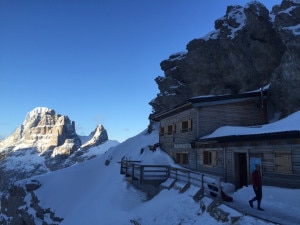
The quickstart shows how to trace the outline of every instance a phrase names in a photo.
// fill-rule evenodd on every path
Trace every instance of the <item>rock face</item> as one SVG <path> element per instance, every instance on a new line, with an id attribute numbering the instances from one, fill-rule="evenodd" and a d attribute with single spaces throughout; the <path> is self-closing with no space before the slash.
<path id="1" fill-rule="evenodd" d="M 97 146 L 103 143 L 108 140 L 108 137 L 107 132 L 101 124 L 99 124 L 95 130 L 89 135 L 92 138 L 81 146 L 81 147 L 85 149 L 88 148 L 95 146 Z"/>
<path id="2" fill-rule="evenodd" d="M 38 107 L 28 113 L 22 125 L 8 138 L 1 143 L 2 146 L 9 146 L 10 144 L 14 146 L 22 143 L 22 148 L 28 148 L 35 147 L 41 154 L 48 150 L 57 147 L 63 148 L 62 154 L 70 154 L 76 149 L 80 147 L 81 143 L 80 139 L 76 133 L 75 128 L 75 122 L 70 120 L 67 116 L 56 114 L 54 110 L 49 109 L 45 107 Z"/>
<path id="3" fill-rule="evenodd" d="M 300 72 L 300 4 L 300 0 L 283 0 L 281 5 L 274 6 L 271 13 L 262 3 L 254 1 L 248 3 L 245 7 L 237 6 L 227 6 L 226 15 L 215 21 L 215 30 L 201 38 L 190 41 L 187 45 L 187 52 L 182 52 L 171 55 L 168 59 L 161 62 L 161 68 L 164 72 L 164 77 L 159 76 L 155 80 L 160 91 L 156 98 L 149 103 L 153 107 L 153 111 L 157 112 L 183 102 L 191 97 L 203 95 L 233 94 L 258 89 L 270 83 L 270 97 L 277 109 L 284 116 L 300 109 Z"/>
<path id="4" fill-rule="evenodd" d="M 44 209 L 39 205 L 39 201 L 34 192 L 36 189 L 40 188 L 41 184 L 34 180 L 30 180 L 25 184 L 11 186 L 6 193 L 2 194 L 0 201 L 1 206 L 0 209 L 0 224 L 5 225 L 16 225 L 25 224 L 32 225 L 36 224 L 36 220 L 40 222 L 39 224 L 47 225 L 54 224 L 59 224 L 63 219 L 56 216 L 54 212 L 48 208 L 49 209 Z"/>
<path id="5" fill-rule="evenodd" d="M 273 11 L 276 16 L 275 18 L 274 25 L 276 31 L 285 45 L 285 51 L 282 56 L 280 65 L 277 67 L 272 75 L 271 82 L 271 92 L 273 100 L 276 106 L 282 111 L 284 115 L 288 115 L 300 109 L 300 0 L 289 1 L 285 0 L 287 1 L 282 1 L 282 5 L 273 7 Z"/>

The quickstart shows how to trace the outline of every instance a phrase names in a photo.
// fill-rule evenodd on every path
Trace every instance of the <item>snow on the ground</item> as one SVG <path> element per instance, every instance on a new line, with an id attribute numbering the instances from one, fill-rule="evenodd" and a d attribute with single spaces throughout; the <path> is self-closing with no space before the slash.
<path id="1" fill-rule="evenodd" d="M 276 222 L 280 224 L 294 225 L 299 224 L 300 218 L 299 212 L 300 208 L 300 189 L 288 189 L 276 187 L 268 186 L 263 186 L 263 196 L 261 206 L 266 211 L 261 211 L 257 210 L 257 202 L 254 202 L 254 207 L 250 209 L 248 201 L 254 197 L 254 191 L 251 185 L 240 189 L 232 194 L 234 202 L 226 204 L 233 207 L 233 208 L 240 209 L 243 213 L 255 215 L 263 219 L 272 221 Z"/>
<path id="2" fill-rule="evenodd" d="M 208 212 L 201 212 L 199 203 L 195 202 L 192 197 L 198 189 L 193 186 L 184 193 L 179 194 L 177 189 L 163 190 L 152 199 L 148 200 L 146 194 L 134 188 L 120 173 L 120 161 L 122 157 L 134 160 L 141 160 L 146 164 L 165 164 L 174 165 L 173 160 L 165 153 L 159 149 L 153 152 L 147 147 L 158 142 L 158 128 L 151 134 L 146 134 L 146 131 L 110 149 L 106 152 L 86 162 L 61 170 L 32 178 L 38 180 L 43 185 L 36 192 L 42 207 L 49 208 L 55 212 L 56 216 L 64 218 L 61 225 L 97 225 L 101 224 L 110 225 L 129 225 L 133 224 L 148 225 L 208 224 L 230 224 L 230 221 L 225 223 L 219 222 L 212 218 Z M 273 223 L 255 218 L 248 214 L 253 214 L 269 220 L 275 218 L 277 223 L 283 224 L 296 225 L 300 220 L 297 214 L 300 210 L 300 189 L 294 190 L 272 187 L 263 187 L 263 196 L 262 205 L 265 209 L 264 213 L 249 207 L 248 200 L 252 198 L 254 194 L 251 185 L 230 194 L 235 202 L 228 204 L 244 212 L 242 214 L 226 205 L 218 206 L 233 216 L 242 216 L 237 224 L 269 225 Z M 207 208 L 212 199 L 204 196 L 203 201 Z M 110 159 L 110 165 L 105 165 L 106 159 Z M 39 224 L 38 218 L 35 224 Z"/>

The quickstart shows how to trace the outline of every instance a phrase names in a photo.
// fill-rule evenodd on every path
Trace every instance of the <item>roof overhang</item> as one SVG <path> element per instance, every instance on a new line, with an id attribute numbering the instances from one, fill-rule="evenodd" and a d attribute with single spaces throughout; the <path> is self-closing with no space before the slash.
<path id="1" fill-rule="evenodd" d="M 231 143 L 235 142 L 252 141 L 272 140 L 286 139 L 299 138 L 300 138 L 300 131 L 298 130 L 296 131 L 286 131 L 280 132 L 266 133 L 258 134 L 238 135 L 232 135 L 224 136 L 209 138 L 201 138 L 194 142 L 198 144 L 219 143 Z"/>

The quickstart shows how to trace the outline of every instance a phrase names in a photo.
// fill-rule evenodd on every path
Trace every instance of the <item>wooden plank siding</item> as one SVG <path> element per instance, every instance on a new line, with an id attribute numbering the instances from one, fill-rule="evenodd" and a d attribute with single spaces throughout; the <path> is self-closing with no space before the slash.
<path id="1" fill-rule="evenodd" d="M 200 107 L 187 109 L 183 111 L 160 120 L 160 127 L 164 129 L 164 134 L 160 134 L 159 140 L 161 148 L 165 151 L 176 161 L 176 153 L 186 153 L 189 155 L 188 160 L 189 161 L 188 165 L 182 165 L 189 168 L 197 170 L 205 169 L 206 171 L 211 170 L 207 168 L 202 168 L 198 162 L 200 160 L 198 154 L 183 144 L 190 144 L 199 138 L 212 132 L 221 126 L 228 125 L 237 125 L 242 124 L 243 126 L 256 125 L 266 123 L 267 119 L 266 112 L 266 107 L 260 108 L 258 104 L 259 99 L 248 99 L 247 101 Z M 188 132 L 180 132 L 180 123 L 186 120 L 192 120 L 192 130 Z M 167 132 L 167 127 L 170 125 L 175 126 L 175 130 L 171 134 Z M 211 169 L 215 175 L 219 174 L 222 172 Z M 184 147 L 179 147 L 182 143 Z"/>
<path id="2" fill-rule="evenodd" d="M 283 187 L 300 188 L 300 139 L 299 134 L 285 133 L 277 132 L 280 134 L 254 135 L 246 138 L 241 136 L 224 137 L 201 139 L 200 138 L 212 133 L 217 129 L 223 126 L 260 126 L 268 123 L 268 114 L 271 115 L 271 109 L 267 109 L 268 103 L 266 99 L 262 99 L 259 95 L 248 97 L 248 94 L 245 98 L 240 98 L 236 99 L 230 98 L 222 99 L 218 97 L 214 97 L 210 101 L 207 96 L 207 101 L 200 98 L 192 101 L 192 106 L 187 107 L 183 107 L 177 110 L 172 108 L 171 113 L 165 112 L 151 117 L 160 122 L 160 126 L 165 131 L 159 135 L 159 141 L 161 149 L 168 153 L 176 162 L 185 167 L 193 170 L 212 175 L 222 177 L 224 182 L 228 182 L 234 184 L 238 188 L 251 183 L 251 172 L 250 165 L 251 158 L 261 158 L 263 177 L 263 184 L 267 185 Z M 189 128 L 187 132 L 182 132 L 182 121 L 188 121 Z"/>
<path id="3" fill-rule="evenodd" d="M 216 176 L 224 177 L 224 153 L 223 148 L 206 148 L 202 149 L 198 149 L 196 150 L 197 154 L 197 170 L 202 172 L 203 173 L 207 173 Z M 216 165 L 205 165 L 204 162 L 204 151 L 215 151 L 216 153 L 217 161 Z"/>
<path id="4" fill-rule="evenodd" d="M 165 151 L 176 161 L 176 153 L 183 153 L 188 154 L 188 163 L 182 165 L 192 169 L 196 169 L 195 155 L 192 148 L 191 143 L 197 139 L 197 128 L 196 124 L 197 116 L 197 110 L 192 108 L 184 111 L 172 116 L 165 118 L 160 121 L 160 127 L 166 127 L 170 125 L 175 125 L 175 131 L 170 134 L 166 132 L 162 135 L 160 133 L 159 140 L 161 148 Z M 192 129 L 186 132 L 182 132 L 180 128 L 181 128 L 181 122 L 189 120 L 192 122 Z"/>
<path id="5" fill-rule="evenodd" d="M 221 126 L 229 125 L 234 126 L 251 126 L 265 124 L 268 122 L 267 113 L 266 107 L 262 108 L 257 106 L 257 100 L 249 100 L 246 102 L 241 102 L 225 104 L 219 105 L 207 106 L 199 108 L 198 115 L 198 120 L 199 134 L 198 132 L 199 137 L 206 135 L 211 133 Z"/>
<path id="6" fill-rule="evenodd" d="M 282 140 L 274 142 L 265 140 L 267 141 L 256 141 L 253 146 L 251 142 L 239 143 L 234 143 L 228 144 L 222 147 L 215 147 L 211 148 L 205 147 L 195 149 L 197 153 L 196 160 L 197 158 L 197 163 L 196 170 L 217 176 L 223 177 L 224 182 L 228 182 L 236 185 L 237 174 L 240 171 L 235 171 L 236 169 L 234 155 L 236 153 L 243 153 L 247 154 L 247 172 L 246 170 L 248 184 L 251 184 L 251 175 L 249 158 L 253 157 L 257 157 L 261 158 L 262 162 L 263 184 L 273 186 L 293 188 L 300 188 L 300 143 L 296 144 L 291 144 L 291 142 L 300 142 L 300 140 Z M 275 156 L 276 152 L 285 153 L 290 154 L 291 160 L 291 172 L 280 172 L 276 171 L 276 167 Z M 215 167 L 203 164 L 203 151 L 217 151 L 217 165 Z"/>
<path id="7" fill-rule="evenodd" d="M 235 175 L 234 166 L 234 161 L 233 157 L 235 152 L 247 152 L 248 156 L 248 172 L 247 170 L 248 178 L 248 184 L 251 184 L 251 172 L 249 166 L 249 158 L 254 157 L 261 157 L 262 163 L 263 184 L 273 186 L 293 188 L 300 188 L 300 140 L 282 140 L 274 142 L 265 140 L 266 141 L 256 141 L 255 145 L 251 145 L 251 142 L 245 143 L 242 145 L 236 146 L 233 144 L 225 147 L 226 155 L 226 173 L 224 177 L 224 181 L 234 184 L 236 179 Z M 280 172 L 276 171 L 275 155 L 277 151 L 278 152 L 290 154 L 291 160 L 291 172 Z M 291 144 L 291 142 L 298 142 L 298 144 Z"/>

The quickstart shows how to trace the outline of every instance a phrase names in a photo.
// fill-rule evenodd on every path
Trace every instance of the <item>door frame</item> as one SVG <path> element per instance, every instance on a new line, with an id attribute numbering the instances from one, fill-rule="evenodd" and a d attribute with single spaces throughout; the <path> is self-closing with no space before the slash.
<path id="1" fill-rule="evenodd" d="M 233 154 L 233 172 L 234 182 L 235 188 L 236 190 L 241 188 L 244 186 L 248 186 L 249 182 L 249 155 L 247 151 L 234 151 Z M 240 156 L 241 157 L 243 158 L 243 162 L 241 164 L 240 160 Z M 240 169 L 243 168 L 243 170 Z"/>

